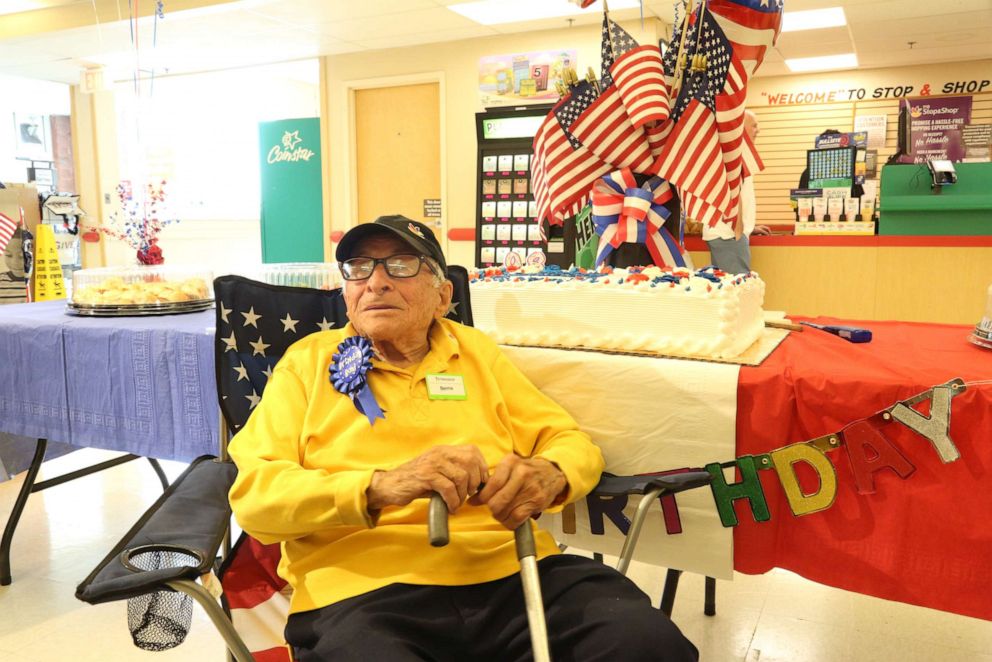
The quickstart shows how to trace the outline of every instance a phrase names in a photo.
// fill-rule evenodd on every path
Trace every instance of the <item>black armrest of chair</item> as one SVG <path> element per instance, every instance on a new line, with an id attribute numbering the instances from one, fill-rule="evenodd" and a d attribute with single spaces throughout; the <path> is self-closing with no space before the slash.
<path id="1" fill-rule="evenodd" d="M 661 475 L 650 475 L 618 476 L 607 473 L 603 473 L 600 481 L 591 493 L 595 495 L 610 496 L 616 496 L 624 494 L 645 494 L 654 489 L 662 488 L 665 493 L 675 493 L 709 484 L 712 480 L 712 476 L 706 471 L 699 470 Z"/>
<path id="2" fill-rule="evenodd" d="M 210 455 L 197 458 L 145 513 L 95 569 L 77 588 L 76 598 L 91 604 L 95 604 L 135 597 L 159 590 L 168 590 L 166 582 L 182 579 L 194 579 L 212 569 L 219 548 L 230 523 L 231 512 L 227 495 L 238 471 L 233 463 L 219 461 Z M 130 570 L 124 563 L 131 552 L 139 548 L 160 549 L 164 547 L 196 557 L 198 564 L 143 571 Z"/>
<path id="3" fill-rule="evenodd" d="M 625 538 L 616 569 L 623 574 L 627 572 L 646 516 L 651 503 L 658 497 L 704 486 L 710 484 L 714 478 L 707 472 L 700 470 L 688 470 L 679 472 L 628 476 L 618 476 L 607 473 L 602 474 L 600 481 L 591 493 L 591 496 L 610 497 L 631 494 L 638 494 L 642 496 Z"/>

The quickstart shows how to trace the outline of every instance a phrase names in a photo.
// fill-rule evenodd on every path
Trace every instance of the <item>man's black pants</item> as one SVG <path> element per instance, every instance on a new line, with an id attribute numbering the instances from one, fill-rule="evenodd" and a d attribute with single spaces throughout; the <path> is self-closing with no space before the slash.
<path id="1" fill-rule="evenodd" d="M 520 574 L 495 581 L 462 587 L 447 587 L 394 584 L 323 608 L 290 615 L 285 634 L 299 662 L 350 661 L 401 662 L 430 660 L 440 662 L 532 660 L 532 655 Z M 538 562 L 552 658 L 557 662 L 640 662 L 691 662 L 698 659 L 698 651 L 634 583 L 616 571 L 596 561 L 572 555 L 557 555 Z"/>

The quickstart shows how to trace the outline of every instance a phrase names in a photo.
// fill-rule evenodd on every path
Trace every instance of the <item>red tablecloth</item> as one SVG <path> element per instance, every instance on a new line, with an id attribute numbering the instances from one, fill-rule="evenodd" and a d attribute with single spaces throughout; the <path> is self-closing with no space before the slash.
<path id="1" fill-rule="evenodd" d="M 742 499 L 735 504 L 740 524 L 734 530 L 734 569 L 754 575 L 779 566 L 821 583 L 861 593 L 992 620 L 992 384 L 969 386 L 966 392 L 951 399 L 951 436 L 962 458 L 944 465 L 928 441 L 895 422 L 883 427 L 884 434 L 917 468 L 905 481 L 887 469 L 875 473 L 876 493 L 859 496 L 844 447 L 828 453 L 837 473 L 837 497 L 831 509 L 797 518 L 793 516 L 775 471 L 759 471 L 772 520 L 756 523 Z M 873 330 L 873 341 L 858 345 L 815 329 L 792 333 L 761 366 L 741 368 L 738 391 L 737 455 L 758 454 L 839 430 L 847 424 L 958 376 L 968 381 L 992 380 L 992 352 L 967 343 L 969 327 L 899 322 L 855 322 L 816 317 L 815 322 L 857 325 Z"/>

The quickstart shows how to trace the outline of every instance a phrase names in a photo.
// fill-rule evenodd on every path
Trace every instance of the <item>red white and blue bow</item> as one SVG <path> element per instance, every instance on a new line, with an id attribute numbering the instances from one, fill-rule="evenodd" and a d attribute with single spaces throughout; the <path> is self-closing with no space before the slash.
<path id="1" fill-rule="evenodd" d="M 678 244 L 669 232 L 662 226 L 671 213 L 662 205 L 674 197 L 669 183 L 660 177 L 652 177 L 639 188 L 630 169 L 622 169 L 598 179 L 592 188 L 592 217 L 596 232 L 600 237 L 596 260 L 597 268 L 605 261 L 609 254 L 623 243 L 639 243 L 645 245 L 656 266 L 685 267 L 686 262 Z"/>

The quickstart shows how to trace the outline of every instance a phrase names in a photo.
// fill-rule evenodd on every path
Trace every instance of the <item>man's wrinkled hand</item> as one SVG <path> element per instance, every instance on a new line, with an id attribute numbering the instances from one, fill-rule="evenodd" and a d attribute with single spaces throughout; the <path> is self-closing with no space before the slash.
<path id="1" fill-rule="evenodd" d="M 381 510 L 384 506 L 403 506 L 418 498 L 428 497 L 433 492 L 439 493 L 446 503 L 450 512 L 454 512 L 488 477 L 488 466 L 482 452 L 474 445 L 435 446 L 412 460 L 390 471 L 376 471 L 366 492 L 369 511 Z"/>
<path id="2" fill-rule="evenodd" d="M 538 515 L 554 503 L 567 487 L 567 480 L 559 468 L 549 461 L 541 458 L 526 459 L 515 455 L 507 455 L 496 467 L 484 488 L 472 498 L 471 502 L 476 505 L 488 505 L 495 519 L 508 529 L 514 530 L 531 516 Z"/>

